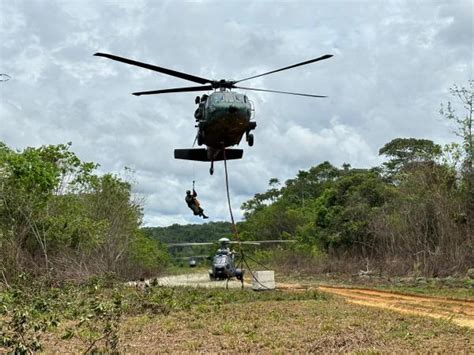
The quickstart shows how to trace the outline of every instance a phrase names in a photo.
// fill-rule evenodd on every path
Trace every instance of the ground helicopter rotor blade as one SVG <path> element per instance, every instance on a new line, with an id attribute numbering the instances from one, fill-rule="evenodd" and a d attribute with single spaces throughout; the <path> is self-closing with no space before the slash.
<path id="1" fill-rule="evenodd" d="M 325 98 L 328 96 L 315 95 L 311 94 L 299 93 L 282 91 L 270 90 L 264 89 L 252 88 L 246 87 L 234 86 L 234 88 L 242 89 L 247 90 L 258 91 L 276 93 L 285 94 L 301 96 L 319 98 Z"/>
<path id="2" fill-rule="evenodd" d="M 237 83 L 248 80 L 267 75 L 285 70 L 308 64 L 327 59 L 331 58 L 334 55 L 327 54 L 320 57 L 309 60 L 299 63 L 282 68 L 268 72 L 261 74 L 242 79 L 233 82 L 234 84 Z"/>
<path id="3" fill-rule="evenodd" d="M 175 88 L 147 91 L 139 92 L 135 92 L 132 94 L 136 96 L 147 95 L 159 94 L 172 93 L 186 92 L 203 91 L 207 91 L 212 90 L 212 85 L 206 85 L 202 86 L 190 87 Z"/>
<path id="4" fill-rule="evenodd" d="M 257 242 L 261 244 L 264 243 L 293 243 L 297 241 L 295 240 L 288 240 L 284 239 L 286 240 L 268 240 L 252 241 L 248 241 L 251 242 Z"/>
<path id="5" fill-rule="evenodd" d="M 266 240 L 248 241 L 237 241 L 233 240 L 235 241 L 230 241 L 226 243 L 233 244 L 244 244 L 255 245 L 259 245 L 267 243 L 293 243 L 297 241 L 293 240 Z"/>
<path id="6" fill-rule="evenodd" d="M 145 63 L 136 61 L 126 58 L 110 54 L 102 53 L 94 53 L 94 56 L 99 56 L 111 59 L 113 60 L 140 67 L 150 70 L 158 72 L 190 81 L 198 83 L 203 84 L 211 83 L 213 81 L 208 79 L 200 77 L 195 76 L 181 72 Z"/>
<path id="7" fill-rule="evenodd" d="M 260 245 L 260 242 L 256 241 L 231 241 L 226 243 L 231 244 L 238 244 L 255 245 Z"/>
<path id="8" fill-rule="evenodd" d="M 194 255 L 190 256 L 186 256 L 174 257 L 174 259 L 181 259 L 185 260 L 186 259 L 202 259 L 209 258 L 209 255 Z"/>
<path id="9" fill-rule="evenodd" d="M 281 240 L 265 240 L 247 241 L 227 240 L 222 243 L 227 244 L 242 244 L 259 245 L 265 243 L 293 243 L 297 241 L 293 240 L 279 239 Z M 197 242 L 175 243 L 169 243 L 165 244 L 169 247 L 184 246 L 212 245 L 218 245 L 219 241 L 215 242 Z"/>
<path id="10" fill-rule="evenodd" d="M 217 245 L 217 243 L 215 242 L 191 242 L 187 243 L 167 243 L 166 245 L 169 247 L 179 247 L 190 246 L 209 245 Z"/>

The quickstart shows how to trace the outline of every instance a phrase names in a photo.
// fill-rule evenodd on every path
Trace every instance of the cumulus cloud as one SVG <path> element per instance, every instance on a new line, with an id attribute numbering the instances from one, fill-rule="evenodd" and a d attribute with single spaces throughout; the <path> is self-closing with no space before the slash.
<path id="1" fill-rule="evenodd" d="M 145 224 L 152 225 L 198 222 L 183 202 L 184 193 L 195 181 L 204 207 L 214 220 L 228 220 L 223 164 L 217 162 L 214 176 L 208 176 L 209 164 L 173 160 L 173 149 L 190 147 L 194 139 L 194 93 L 141 97 L 133 97 L 130 92 L 188 85 L 187 81 L 92 56 L 96 51 L 107 52 L 213 79 L 240 79 L 329 53 L 335 56 L 325 61 L 249 81 L 245 86 L 328 95 L 328 99 L 311 99 L 250 91 L 246 92 L 254 104 L 257 123 L 255 147 L 245 149 L 243 160 L 229 162 L 231 202 L 237 217 L 241 218 L 240 205 L 255 194 L 267 188 L 268 180 L 274 176 L 282 181 L 294 177 L 297 172 L 327 160 L 338 166 L 345 162 L 357 167 L 368 167 L 379 163 L 378 148 L 395 137 L 412 137 L 434 139 L 442 143 L 456 139 L 438 113 L 439 103 L 449 100 L 448 89 L 454 83 L 463 85 L 473 74 L 473 2 L 469 0 L 420 2 L 395 1 L 380 3 L 372 1 L 335 2 L 331 1 L 264 2 L 180 1 L 68 1 L 0 0 L 0 72 L 8 73 L 13 79 L 0 84 L 0 139 L 15 148 L 73 141 L 73 149 L 83 160 L 101 163 L 100 171 L 122 173 L 124 165 L 133 169 L 136 195 L 145 199 Z"/>

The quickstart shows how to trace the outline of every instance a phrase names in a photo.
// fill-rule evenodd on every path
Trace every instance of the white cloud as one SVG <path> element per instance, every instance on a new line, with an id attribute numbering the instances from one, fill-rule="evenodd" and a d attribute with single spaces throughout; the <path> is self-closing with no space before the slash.
<path id="1" fill-rule="evenodd" d="M 100 162 L 102 171 L 120 172 L 125 165 L 135 169 L 136 193 L 146 198 L 145 221 L 149 226 L 203 221 L 193 216 L 183 201 L 184 191 L 195 181 L 204 207 L 214 220 L 228 219 L 222 162 L 217 164 L 214 177 L 208 175 L 209 164 L 173 160 L 173 148 L 191 147 L 195 134 L 193 115 L 195 107 L 193 93 L 136 98 L 130 92 L 188 85 L 182 80 L 93 56 L 96 51 L 108 52 L 213 79 L 240 79 L 328 53 L 336 55 L 329 60 L 245 82 L 245 86 L 328 95 L 328 99 L 311 99 L 250 91 L 246 92 L 255 104 L 257 125 L 254 148 L 243 145 L 244 160 L 229 162 L 232 205 L 238 219 L 240 203 L 267 188 L 268 179 L 276 177 L 282 181 L 294 177 L 298 170 L 307 169 L 326 160 L 338 166 L 344 162 L 361 168 L 379 163 L 378 148 L 395 137 L 416 137 L 448 142 L 456 139 L 438 115 L 439 104 L 450 99 L 447 90 L 453 83 L 464 84 L 473 74 L 473 1 L 391 2 L 358 1 L 278 2 L 261 2 L 183 1 L 38 1 L 32 0 L 16 1 L 0 0 L 0 72 L 8 73 L 13 79 L 0 85 L 0 139 L 15 148 L 73 141 L 73 149 L 83 160 Z"/>

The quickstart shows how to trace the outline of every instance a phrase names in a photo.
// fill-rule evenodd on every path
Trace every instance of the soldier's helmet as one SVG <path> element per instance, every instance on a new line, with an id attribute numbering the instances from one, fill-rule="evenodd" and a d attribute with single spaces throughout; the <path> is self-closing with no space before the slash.
<path id="1" fill-rule="evenodd" d="M 190 195 L 191 193 L 190 189 L 189 191 L 188 189 L 186 192 L 187 195 Z"/>

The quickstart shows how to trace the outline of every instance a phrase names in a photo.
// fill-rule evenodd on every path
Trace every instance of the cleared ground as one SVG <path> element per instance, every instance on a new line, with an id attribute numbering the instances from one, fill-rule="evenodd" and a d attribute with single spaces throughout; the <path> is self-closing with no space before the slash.
<path id="1" fill-rule="evenodd" d="M 215 309 L 210 308 L 205 311 L 182 312 L 166 316 L 152 317 L 141 317 L 128 319 L 122 330 L 124 342 L 123 346 L 124 352 L 187 352 L 191 351 L 206 352 L 262 352 L 266 353 L 309 352 L 414 352 L 469 353 L 474 351 L 473 332 L 444 321 L 403 315 L 384 310 L 351 305 L 339 299 L 322 301 L 300 301 L 260 302 L 249 304 L 233 304 L 223 305 Z"/>
<path id="2" fill-rule="evenodd" d="M 291 291 L 302 291 L 306 289 L 315 288 L 323 292 L 337 295 L 342 297 L 351 303 L 360 305 L 388 309 L 400 313 L 416 315 L 448 320 L 458 325 L 467 327 L 474 329 L 474 300 L 455 300 L 446 298 L 415 295 L 409 295 L 386 291 L 348 287 L 322 286 L 323 285 L 304 286 L 294 283 L 277 283 L 277 289 Z M 210 281 L 206 273 L 191 274 L 165 277 L 158 279 L 158 284 L 165 286 L 183 286 L 206 287 L 225 288 L 226 286 L 230 288 L 241 288 L 241 282 L 236 280 L 224 281 Z M 248 281 L 244 283 L 244 288 L 250 288 L 251 284 Z"/>
<path id="3" fill-rule="evenodd" d="M 474 353 L 473 302 L 469 300 L 455 300 L 446 298 L 409 295 L 377 290 L 311 285 L 301 285 L 294 283 L 277 283 L 277 290 L 258 292 L 250 290 L 250 283 L 246 281 L 244 291 L 239 290 L 241 284 L 237 281 L 231 281 L 226 292 L 226 281 L 210 282 L 207 273 L 175 276 L 157 279 L 159 287 L 145 287 L 141 284 L 127 290 L 134 294 L 135 309 L 122 315 L 118 332 L 119 344 L 118 351 L 125 353 L 157 353 L 208 352 L 233 353 L 249 352 L 270 353 L 307 352 L 314 353 L 348 352 L 377 353 L 411 352 L 422 353 Z M 87 342 L 76 337 L 65 341 L 63 337 L 66 323 L 46 335 L 44 352 L 77 353 L 87 349 Z M 176 307 L 175 302 L 189 301 L 189 307 Z M 164 305 L 161 301 L 169 293 Z M 185 288 L 176 286 L 194 286 Z"/>
<path id="4" fill-rule="evenodd" d="M 474 301 L 470 300 L 454 300 L 445 298 L 421 296 L 417 295 L 405 295 L 391 292 L 354 288 L 347 288 L 327 286 L 318 286 L 319 290 L 344 297 L 349 302 L 360 305 L 387 309 L 401 313 L 425 316 L 435 318 L 448 320 L 458 325 L 468 327 L 474 330 Z"/>
<path id="5" fill-rule="evenodd" d="M 297 352 L 308 353 L 374 353 L 472 353 L 474 349 L 474 331 L 466 327 L 459 327 L 445 320 L 401 314 L 386 310 L 347 303 L 342 298 L 335 298 L 313 300 L 273 301 L 204 305 L 197 305 L 190 310 L 175 312 L 169 314 L 129 316 L 122 318 L 119 334 L 119 351 L 123 353 L 187 353 L 191 352 L 220 353 L 292 353 Z M 65 341 L 60 338 L 60 332 L 49 336 L 44 349 L 45 353 L 83 353 L 87 346 L 76 339 Z"/>

